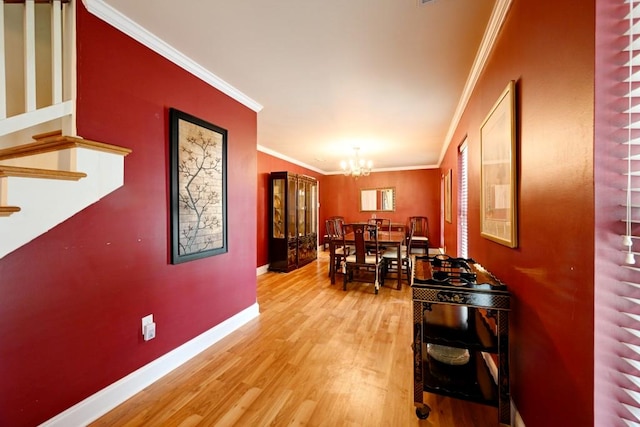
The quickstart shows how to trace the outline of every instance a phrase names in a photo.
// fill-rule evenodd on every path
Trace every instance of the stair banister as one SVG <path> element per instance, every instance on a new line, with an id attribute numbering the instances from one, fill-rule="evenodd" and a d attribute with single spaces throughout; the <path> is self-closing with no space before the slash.
<path id="1" fill-rule="evenodd" d="M 69 53 L 74 52 L 74 22 L 73 6 L 69 0 L 3 0 L 0 9 L 0 87 L 16 87 L 15 82 L 6 80 L 12 74 L 7 71 L 16 65 L 10 59 L 16 52 L 6 48 L 7 32 L 12 30 L 5 25 L 5 19 L 12 19 L 15 15 L 9 12 L 21 13 L 16 10 L 8 11 L 7 7 L 21 7 L 23 16 L 22 35 L 23 70 L 24 75 L 22 91 L 18 88 L 16 93 L 9 91 L 0 91 L 0 137 L 54 120 L 62 120 L 61 124 L 66 134 L 75 134 L 75 126 L 73 118 L 73 104 L 75 80 L 71 74 L 75 72 L 70 65 L 73 61 Z M 36 69 L 36 59 L 40 54 L 41 44 L 36 41 L 36 28 L 40 19 L 36 13 L 36 4 L 49 4 L 50 24 L 50 52 L 51 56 L 50 73 L 50 102 L 46 105 L 42 105 L 42 98 L 37 92 L 48 91 L 37 78 Z M 24 105 L 15 104 L 24 95 Z M 11 38 L 16 39 L 15 26 Z"/>
<path id="2" fill-rule="evenodd" d="M 3 7 L 0 7 L 0 84 L 4 88 L 6 88 L 6 69 L 5 38 L 4 33 L 5 35 L 4 21 L 5 23 L 4 14 L 4 4 Z M 7 116 L 7 112 L 6 105 L 7 101 L 6 90 L 0 90 L 0 121 L 5 119 Z"/>

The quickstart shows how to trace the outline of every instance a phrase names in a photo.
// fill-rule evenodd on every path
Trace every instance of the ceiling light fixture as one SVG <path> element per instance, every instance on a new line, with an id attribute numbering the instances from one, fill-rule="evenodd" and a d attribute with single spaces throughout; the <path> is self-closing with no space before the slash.
<path id="1" fill-rule="evenodd" d="M 354 147 L 353 149 L 355 152 L 355 157 L 347 161 L 343 160 L 341 163 L 341 167 L 345 176 L 351 176 L 357 179 L 358 177 L 363 176 L 368 176 L 370 173 L 373 165 L 371 160 L 367 161 L 359 157 L 359 147 Z"/>

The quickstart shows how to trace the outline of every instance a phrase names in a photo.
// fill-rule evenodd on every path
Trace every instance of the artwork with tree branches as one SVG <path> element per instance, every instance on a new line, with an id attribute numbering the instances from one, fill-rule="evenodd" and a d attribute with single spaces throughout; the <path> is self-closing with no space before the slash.
<path id="1" fill-rule="evenodd" d="M 172 262 L 176 263 L 218 254 L 227 251 L 226 238 L 226 130 L 174 109 L 170 109 L 171 128 L 172 234 Z"/>

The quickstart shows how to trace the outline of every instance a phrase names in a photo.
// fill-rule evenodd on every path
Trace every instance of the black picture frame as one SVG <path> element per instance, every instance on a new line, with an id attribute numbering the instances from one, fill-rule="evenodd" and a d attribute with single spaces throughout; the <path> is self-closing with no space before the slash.
<path id="1" fill-rule="evenodd" d="M 174 108 L 169 108 L 169 157 L 171 248 L 171 263 L 176 264 L 221 254 L 228 252 L 227 234 L 227 130 Z"/>

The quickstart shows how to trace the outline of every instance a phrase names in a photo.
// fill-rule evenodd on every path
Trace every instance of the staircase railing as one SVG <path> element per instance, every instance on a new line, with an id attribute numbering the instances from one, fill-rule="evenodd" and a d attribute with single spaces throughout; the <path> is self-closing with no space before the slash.
<path id="1" fill-rule="evenodd" d="M 61 128 L 65 134 L 75 135 L 75 124 L 73 119 L 75 91 L 75 70 L 72 65 L 75 52 L 75 33 L 74 4 L 69 0 L 4 0 L 0 8 L 0 86 L 8 89 L 0 92 L 0 137 L 58 119 L 55 128 Z M 6 146 L 7 142 L 2 142 L 0 146 Z"/>

